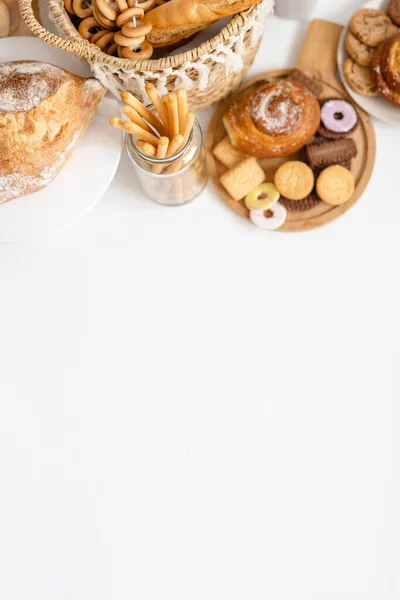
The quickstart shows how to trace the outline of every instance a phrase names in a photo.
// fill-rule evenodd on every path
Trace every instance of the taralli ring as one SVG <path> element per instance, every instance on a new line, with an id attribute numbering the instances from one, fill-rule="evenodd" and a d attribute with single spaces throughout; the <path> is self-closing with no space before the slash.
<path id="1" fill-rule="evenodd" d="M 131 39 L 147 35 L 151 30 L 153 26 L 149 23 L 145 23 L 138 19 L 137 21 L 137 25 L 135 26 L 128 22 L 123 25 L 121 30 L 124 35 Z M 125 44 L 120 44 L 123 45 Z"/>
<path id="2" fill-rule="evenodd" d="M 117 13 L 116 9 L 112 8 L 109 3 L 105 0 L 95 0 L 95 3 L 98 9 L 102 15 L 111 21 L 116 21 L 117 17 Z"/>
<path id="3" fill-rule="evenodd" d="M 96 41 L 93 41 L 93 37 L 91 40 L 91 43 L 95 43 L 101 50 L 105 50 L 109 45 L 114 43 L 114 33 L 109 31 L 105 31 L 107 32 L 102 32 L 102 36 L 98 37 Z"/>
<path id="4" fill-rule="evenodd" d="M 65 8 L 68 12 L 69 13 L 73 15 L 75 14 L 73 7 L 73 3 L 72 0 L 64 0 L 64 4 Z"/>
<path id="5" fill-rule="evenodd" d="M 120 57 L 123 58 L 142 60 L 146 60 L 150 59 L 153 53 L 153 47 L 149 42 L 145 41 L 137 47 L 138 48 L 133 50 L 127 47 L 119 48 L 117 52 L 121 51 Z"/>
<path id="6" fill-rule="evenodd" d="M 72 5 L 75 14 L 79 17 L 83 19 L 93 15 L 93 8 L 91 3 L 86 0 L 73 0 Z"/>
<path id="7" fill-rule="evenodd" d="M 112 30 L 110 29 L 116 28 L 116 22 L 108 19 L 100 12 L 95 2 L 94 1 L 93 8 L 93 15 L 101 27 Z"/>
<path id="8" fill-rule="evenodd" d="M 145 36 L 135 37 L 136 38 L 130 37 L 128 37 L 121 32 L 123 31 L 118 31 L 115 35 L 114 39 L 116 43 L 123 47 L 137 47 L 145 41 Z"/>
<path id="9" fill-rule="evenodd" d="M 122 12 L 121 13 L 117 18 L 116 22 L 118 27 L 122 27 L 125 23 L 132 22 L 132 18 L 134 17 L 143 18 L 144 14 L 143 10 L 137 7 L 132 7 L 134 8 L 128 8 Z"/>
<path id="10" fill-rule="evenodd" d="M 94 17 L 88 17 L 82 21 L 79 26 L 78 30 L 80 34 L 85 40 L 89 40 L 93 35 L 99 31 L 99 25 Z"/>
<path id="11" fill-rule="evenodd" d="M 285 207 L 278 202 L 277 202 L 266 211 L 258 209 L 252 210 L 250 212 L 250 219 L 255 225 L 261 229 L 266 230 L 275 230 L 282 226 L 285 222 L 287 217 L 287 211 Z"/>

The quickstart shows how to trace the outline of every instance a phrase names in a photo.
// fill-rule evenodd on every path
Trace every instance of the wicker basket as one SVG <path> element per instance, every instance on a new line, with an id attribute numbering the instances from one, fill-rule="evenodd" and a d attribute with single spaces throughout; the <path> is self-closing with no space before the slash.
<path id="1" fill-rule="evenodd" d="M 153 82 L 161 95 L 182 87 L 187 89 L 191 110 L 195 111 L 203 109 L 218 101 L 237 88 L 255 58 L 263 31 L 265 16 L 272 11 L 274 0 L 263 0 L 250 9 L 235 16 L 217 36 L 190 51 L 157 60 L 138 60 L 122 59 L 105 54 L 96 46 L 83 39 L 75 28 L 63 6 L 63 0 L 47 0 L 50 12 L 58 28 L 66 35 L 65 39 L 49 32 L 39 24 L 33 12 L 31 4 L 32 0 L 20 0 L 21 13 L 25 22 L 31 31 L 42 40 L 57 48 L 72 52 L 88 61 L 94 74 L 117 98 L 122 90 L 130 90 L 143 101 L 147 101 L 144 87 L 146 82 Z"/>

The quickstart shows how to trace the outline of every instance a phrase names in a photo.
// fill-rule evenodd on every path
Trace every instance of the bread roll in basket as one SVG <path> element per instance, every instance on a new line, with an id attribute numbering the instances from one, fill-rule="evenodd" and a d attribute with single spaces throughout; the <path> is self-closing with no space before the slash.
<path id="1" fill-rule="evenodd" d="M 265 17 L 273 11 L 274 0 L 261 0 L 251 8 L 234 16 L 218 35 L 192 50 L 157 60 L 137 60 L 117 58 L 104 53 L 96 46 L 83 39 L 74 26 L 64 8 L 63 0 L 46 0 L 49 10 L 58 28 L 66 37 L 62 38 L 49 32 L 40 25 L 34 15 L 31 5 L 32 0 L 20 0 L 21 13 L 26 24 L 36 36 L 55 47 L 71 52 L 87 60 L 94 74 L 106 88 L 119 98 L 120 91 L 129 90 L 144 102 L 148 101 L 145 91 L 145 83 L 152 82 L 162 95 L 180 88 L 187 89 L 191 111 L 196 111 L 206 108 L 223 98 L 236 89 L 252 64 L 257 52 L 264 29 Z"/>

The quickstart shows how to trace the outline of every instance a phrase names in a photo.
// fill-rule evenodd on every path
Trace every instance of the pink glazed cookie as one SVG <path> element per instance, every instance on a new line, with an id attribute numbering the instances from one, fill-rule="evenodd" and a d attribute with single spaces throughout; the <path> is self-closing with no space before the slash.
<path id="1" fill-rule="evenodd" d="M 346 137 L 352 133 L 358 125 L 358 115 L 353 105 L 345 100 L 337 98 L 333 98 L 324 100 L 321 106 L 321 122 L 318 131 L 320 135 L 328 139 L 340 139 Z"/>

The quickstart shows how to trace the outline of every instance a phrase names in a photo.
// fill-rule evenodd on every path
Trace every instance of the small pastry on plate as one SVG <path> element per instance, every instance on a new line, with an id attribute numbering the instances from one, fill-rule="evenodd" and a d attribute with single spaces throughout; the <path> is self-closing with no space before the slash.
<path id="1" fill-rule="evenodd" d="M 320 109 L 318 101 L 314 94 L 303 85 L 295 81 L 281 80 L 276 83 L 269 83 L 262 85 L 248 94 L 241 100 L 235 100 L 223 117 L 223 121 L 231 142 L 234 147 L 251 156 L 262 158 L 281 157 L 287 156 L 299 150 L 313 137 L 317 130 L 320 122 Z"/>
<path id="2" fill-rule="evenodd" d="M 317 132 L 326 139 L 340 139 L 348 136 L 354 132 L 357 127 L 359 122 L 357 112 L 353 105 L 349 102 L 340 98 L 330 98 L 324 100 L 321 105 L 321 123 Z"/>
<path id="3" fill-rule="evenodd" d="M 374 49 L 368 46 L 362 42 L 353 34 L 349 32 L 346 38 L 346 48 L 347 52 L 351 59 L 361 66 L 366 67 L 371 67 L 374 51 Z"/>

